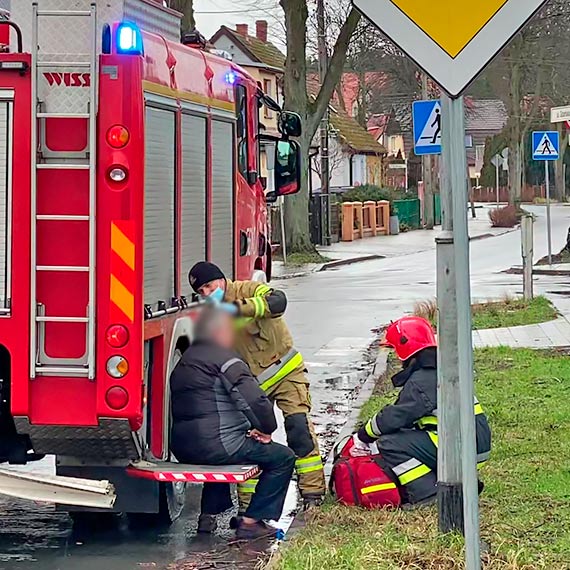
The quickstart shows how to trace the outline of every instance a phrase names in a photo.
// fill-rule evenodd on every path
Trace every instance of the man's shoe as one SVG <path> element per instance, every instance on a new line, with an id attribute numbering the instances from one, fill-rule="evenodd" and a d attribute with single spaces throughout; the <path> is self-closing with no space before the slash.
<path id="1" fill-rule="evenodd" d="M 198 525 L 197 532 L 199 533 L 210 534 L 215 532 L 217 528 L 216 515 L 208 514 L 200 514 L 198 521 Z"/>
<path id="2" fill-rule="evenodd" d="M 322 506 L 325 498 L 321 495 L 307 495 L 303 497 L 303 510 L 305 511 Z"/>
<path id="3" fill-rule="evenodd" d="M 236 538 L 242 540 L 252 540 L 264 538 L 276 537 L 277 529 L 268 525 L 262 521 L 251 524 L 244 523 L 243 519 L 240 519 L 236 531 Z"/>
<path id="4" fill-rule="evenodd" d="M 478 480 L 478 494 L 480 495 L 483 491 L 485 487 L 484 483 L 480 480 Z"/>

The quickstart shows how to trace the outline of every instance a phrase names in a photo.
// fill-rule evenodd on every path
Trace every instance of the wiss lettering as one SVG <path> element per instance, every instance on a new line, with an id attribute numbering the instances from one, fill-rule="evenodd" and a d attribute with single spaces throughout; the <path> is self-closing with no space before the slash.
<path id="1" fill-rule="evenodd" d="M 82 87 L 90 87 L 90 73 L 71 73 L 67 72 L 63 73 L 53 72 L 45 72 L 44 76 L 50 86 Z"/>

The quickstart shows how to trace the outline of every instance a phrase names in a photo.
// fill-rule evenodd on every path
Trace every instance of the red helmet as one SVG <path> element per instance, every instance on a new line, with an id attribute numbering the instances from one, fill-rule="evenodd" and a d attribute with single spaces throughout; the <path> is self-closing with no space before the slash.
<path id="1" fill-rule="evenodd" d="M 406 316 L 390 324 L 386 329 L 384 339 L 381 343 L 381 346 L 389 347 L 394 349 L 399 359 L 405 361 L 423 349 L 430 347 L 437 347 L 437 341 L 433 330 L 429 322 L 425 318 L 414 316 Z"/>

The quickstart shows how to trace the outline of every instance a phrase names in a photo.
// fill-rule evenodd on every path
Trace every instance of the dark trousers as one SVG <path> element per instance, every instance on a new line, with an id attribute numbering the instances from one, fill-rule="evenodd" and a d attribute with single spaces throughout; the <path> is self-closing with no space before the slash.
<path id="1" fill-rule="evenodd" d="M 281 515 L 286 495 L 295 464 L 295 454 L 291 449 L 275 442 L 264 444 L 248 438 L 245 443 L 237 453 L 228 457 L 227 464 L 257 464 L 261 471 L 258 483 L 250 503 L 244 515 L 257 520 L 278 520 Z M 229 484 L 207 483 L 203 486 L 201 505 L 201 513 L 206 514 L 218 514 L 227 510 L 233 506 Z"/>
<path id="2" fill-rule="evenodd" d="M 405 502 L 414 503 L 424 500 L 436 494 L 437 490 L 437 449 L 427 433 L 416 429 L 409 429 L 390 434 L 382 435 L 377 443 L 380 452 L 385 462 L 391 469 L 399 481 L 402 496 Z"/>

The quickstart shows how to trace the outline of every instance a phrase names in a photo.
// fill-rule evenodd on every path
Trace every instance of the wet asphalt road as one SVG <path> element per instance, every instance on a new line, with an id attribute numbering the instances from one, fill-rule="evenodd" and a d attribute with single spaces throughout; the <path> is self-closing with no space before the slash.
<path id="1" fill-rule="evenodd" d="M 403 251 L 401 255 L 280 282 L 278 286 L 286 290 L 289 298 L 288 321 L 296 339 L 297 346 L 305 356 L 310 371 L 315 424 L 326 452 L 344 424 L 359 386 L 370 371 L 372 358 L 367 349 L 374 337 L 374 328 L 411 310 L 415 301 L 435 296 L 435 254 L 430 235 L 426 233 L 426 246 Z M 130 529 L 125 520 L 117 517 L 100 519 L 95 527 L 74 528 L 68 515 L 57 511 L 51 506 L 20 502 L 7 498 L 0 499 L 0 570 L 133 570 L 147 568 L 162 570 L 233 569 L 253 569 L 265 545 L 243 546 L 232 542 L 232 534 L 227 529 L 212 537 L 197 537 L 195 533 L 200 488 L 194 485 L 189 490 L 185 515 L 169 529 L 140 531 Z M 472 290 L 474 299 L 496 298 L 507 292 L 516 293 L 521 291 L 521 276 L 503 274 L 504 269 L 520 263 L 520 236 L 519 231 L 471 243 Z M 559 250 L 564 243 L 570 220 L 570 207 L 553 207 L 554 249 Z M 568 277 L 540 277 L 535 280 L 537 293 L 570 292 Z M 538 218 L 536 226 L 535 258 L 542 257 L 546 252 L 544 208 L 535 208 Z M 52 470 L 52 462 L 44 461 L 32 467 Z M 288 509 L 293 509 L 295 499 L 292 495 Z"/>

